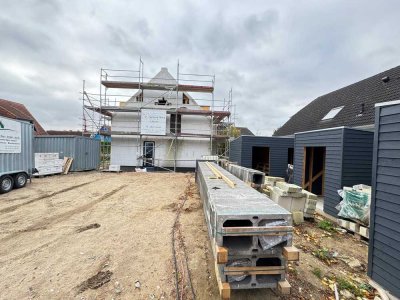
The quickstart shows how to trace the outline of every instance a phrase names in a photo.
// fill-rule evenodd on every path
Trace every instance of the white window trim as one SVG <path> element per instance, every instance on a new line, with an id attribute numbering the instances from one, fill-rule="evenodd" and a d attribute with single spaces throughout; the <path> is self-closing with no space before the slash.
<path id="1" fill-rule="evenodd" d="M 336 116 L 344 107 L 345 106 L 341 106 L 333 108 L 322 118 L 323 122 L 325 120 L 330 120 L 336 117 Z"/>

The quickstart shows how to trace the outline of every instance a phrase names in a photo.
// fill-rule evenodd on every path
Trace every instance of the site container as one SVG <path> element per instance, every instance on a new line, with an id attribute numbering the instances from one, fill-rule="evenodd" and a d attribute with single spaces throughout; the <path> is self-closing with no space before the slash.
<path id="1" fill-rule="evenodd" d="M 81 171 L 98 169 L 100 162 L 100 141 L 90 138 L 79 136 L 71 136 L 64 135 L 60 136 L 39 136 L 35 137 L 34 146 L 34 153 L 60 153 L 60 158 L 69 157 L 73 157 L 73 162 L 70 171 Z"/>
<path id="2" fill-rule="evenodd" d="M 7 192 L 16 187 L 22 187 L 26 185 L 27 180 L 32 174 L 34 167 L 33 138 L 34 131 L 33 126 L 30 122 L 10 119 L 0 116 L 0 192 Z"/>

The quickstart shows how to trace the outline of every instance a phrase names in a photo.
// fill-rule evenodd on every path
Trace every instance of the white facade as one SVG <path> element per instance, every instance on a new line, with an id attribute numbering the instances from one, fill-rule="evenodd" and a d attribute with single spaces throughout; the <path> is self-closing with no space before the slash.
<path id="1" fill-rule="evenodd" d="M 196 159 L 200 159 L 202 155 L 211 155 L 210 145 L 211 123 L 210 116 L 199 115 L 181 114 L 180 131 L 181 135 L 177 139 L 177 146 L 175 149 L 174 125 L 171 126 L 171 114 L 178 108 L 184 108 L 199 111 L 202 109 L 187 93 L 181 93 L 149 90 L 144 90 L 142 96 L 139 90 L 129 101 L 123 103 L 122 107 L 138 109 L 138 112 L 114 112 L 112 118 L 112 125 L 111 160 L 110 165 L 116 165 L 134 167 L 139 167 L 143 165 L 144 142 L 154 142 L 154 155 L 153 160 L 154 166 L 165 168 L 173 168 L 175 158 L 177 168 L 195 168 L 196 163 Z M 167 110 L 166 121 L 165 136 L 153 135 L 139 135 L 140 131 L 141 109 Z M 151 81 L 153 83 L 166 81 L 170 82 L 175 81 L 164 67 Z M 166 101 L 166 103 L 161 105 L 158 100 Z M 204 135 L 204 137 L 194 136 L 186 136 L 189 135 Z M 174 150 L 177 149 L 176 156 Z"/>

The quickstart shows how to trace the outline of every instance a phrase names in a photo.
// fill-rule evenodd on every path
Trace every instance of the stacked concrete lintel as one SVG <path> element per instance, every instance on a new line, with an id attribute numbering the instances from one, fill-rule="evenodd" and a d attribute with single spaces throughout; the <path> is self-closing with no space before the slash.
<path id="1" fill-rule="evenodd" d="M 226 170 L 245 182 L 248 183 L 254 184 L 259 186 L 263 184 L 264 184 L 265 178 L 265 173 L 261 172 L 261 171 L 244 167 L 231 163 L 227 163 L 223 164 L 223 166 Z"/>
<path id="2" fill-rule="evenodd" d="M 266 196 L 258 192 L 225 170 L 216 165 L 212 164 L 226 179 L 235 184 L 233 188 L 216 175 L 206 162 L 197 162 L 196 179 L 204 205 L 204 213 L 216 263 L 217 276 L 232 289 L 277 288 L 284 292 L 288 292 L 289 288 L 286 279 L 287 260 L 298 260 L 298 250 L 292 247 L 292 218 L 290 212 L 279 206 Z M 221 259 L 222 253 L 226 253 L 226 259 Z"/>

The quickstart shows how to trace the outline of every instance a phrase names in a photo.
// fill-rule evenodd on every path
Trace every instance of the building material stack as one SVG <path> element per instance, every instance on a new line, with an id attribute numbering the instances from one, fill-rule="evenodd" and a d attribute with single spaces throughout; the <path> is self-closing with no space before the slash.
<path id="1" fill-rule="evenodd" d="M 371 201 L 371 187 L 363 184 L 359 184 L 352 187 L 343 187 L 343 190 L 339 191 L 339 194 L 343 199 L 337 207 L 338 211 L 339 210 L 337 222 L 340 226 L 363 237 L 367 239 L 369 238 L 370 209 Z"/>
<path id="2" fill-rule="evenodd" d="M 240 179 L 246 183 L 249 183 L 254 185 L 256 185 L 252 187 L 258 187 L 262 185 L 260 184 L 263 184 L 265 180 L 265 174 L 262 172 L 257 170 L 244 167 L 231 163 L 225 163 L 223 166 L 226 170 Z"/>
<path id="3" fill-rule="evenodd" d="M 269 186 L 276 186 L 276 183 L 279 182 L 285 182 L 285 179 L 281 177 L 266 176 L 265 179 L 265 184 Z"/>
<path id="4" fill-rule="evenodd" d="M 286 281 L 287 261 L 299 259 L 299 251 L 292 244 L 292 218 L 289 212 L 275 203 L 263 194 L 258 192 L 225 170 L 210 162 L 197 162 L 196 179 L 203 202 L 204 212 L 215 260 L 217 279 L 222 299 L 229 299 L 231 289 L 275 288 L 284 294 L 290 293 L 290 284 Z"/>
<path id="5" fill-rule="evenodd" d="M 316 195 L 304 190 L 300 187 L 296 185 L 287 183 L 286 182 L 278 181 L 272 189 L 271 194 L 271 199 L 289 211 L 299 216 L 300 219 L 305 218 L 314 218 L 315 208 L 316 210 L 317 199 Z"/>
<path id="6" fill-rule="evenodd" d="M 33 175 L 38 176 L 54 174 L 58 174 L 63 172 L 63 167 L 64 161 L 63 159 L 59 159 L 59 153 L 35 153 L 35 167 L 38 171 L 38 173 Z"/>
<path id="7" fill-rule="evenodd" d="M 304 218 L 309 218 L 313 219 L 315 214 L 316 208 L 317 206 L 318 196 L 312 193 L 305 190 L 302 190 L 302 192 L 306 197 L 305 205 L 304 210 Z"/>

